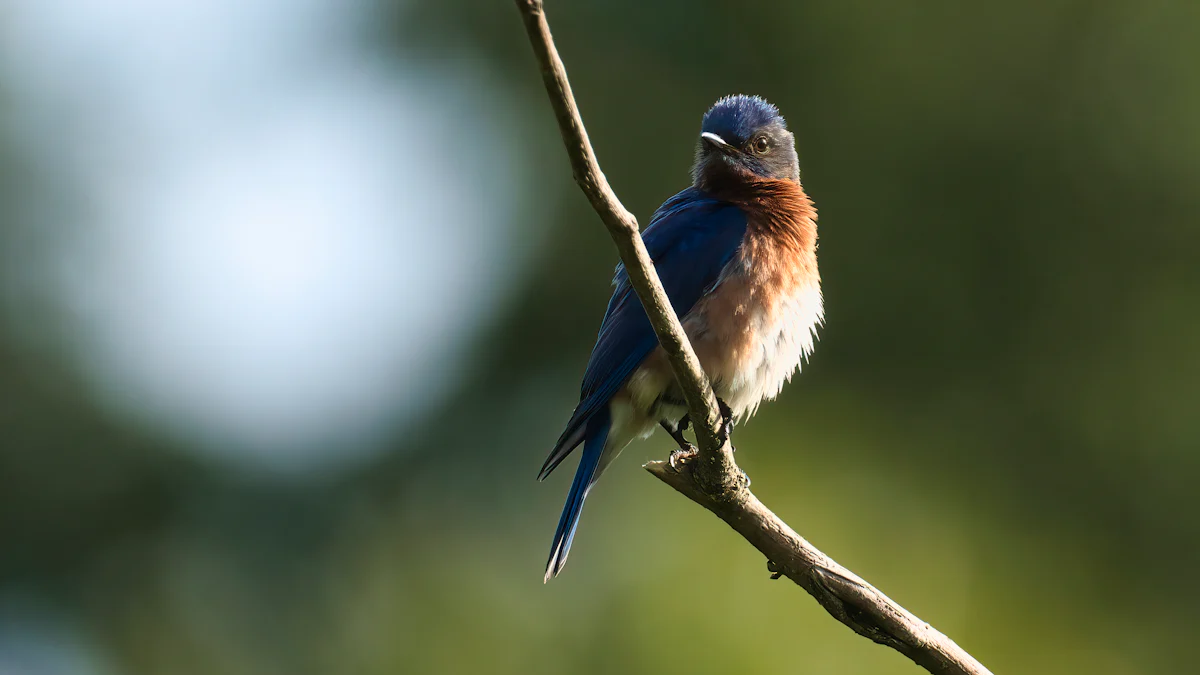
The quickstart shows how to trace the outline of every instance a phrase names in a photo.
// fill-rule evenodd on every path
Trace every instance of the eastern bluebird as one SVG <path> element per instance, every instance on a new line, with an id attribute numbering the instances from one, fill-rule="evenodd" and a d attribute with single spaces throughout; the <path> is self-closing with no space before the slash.
<path id="1" fill-rule="evenodd" d="M 800 183 L 794 139 L 776 107 L 759 97 L 739 95 L 721 98 L 704 116 L 692 172 L 693 184 L 663 203 L 641 235 L 671 302 L 729 421 L 750 417 L 764 399 L 773 399 L 812 351 L 823 308 L 816 254 L 816 212 Z M 544 580 L 557 576 L 565 564 L 585 499 L 602 472 L 632 439 L 648 437 L 659 424 L 686 450 L 692 449 L 681 433 L 687 427 L 686 405 L 665 355 L 622 265 L 617 265 L 614 290 L 583 378 L 580 401 L 538 475 L 541 481 L 582 443 L 582 456 L 553 540 Z"/>

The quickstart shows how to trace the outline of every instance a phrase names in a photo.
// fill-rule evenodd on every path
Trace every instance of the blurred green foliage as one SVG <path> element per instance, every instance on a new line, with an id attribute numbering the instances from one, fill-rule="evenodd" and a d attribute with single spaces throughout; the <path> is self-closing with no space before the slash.
<path id="1" fill-rule="evenodd" d="M 740 460 L 762 498 L 801 533 L 964 646 L 997 673 L 1185 673 L 1200 604 L 1200 413 L 1200 79 L 1200 4 L 1181 2 L 745 2 L 548 2 L 551 22 L 604 170 L 627 205 L 642 218 L 684 184 L 701 113 L 721 94 L 759 93 L 781 107 L 798 139 L 804 183 L 818 205 L 828 328 L 807 371 L 739 433 Z M 637 464 L 666 454 L 664 439 L 632 446 L 594 493 L 565 576 L 543 587 L 541 569 L 571 469 L 538 486 L 532 478 L 566 417 L 604 304 L 615 253 L 574 185 L 519 20 L 509 2 L 446 0 L 385 8 L 374 35 L 406 67 L 448 60 L 494 73 L 522 106 L 522 138 L 540 191 L 526 199 L 551 201 L 554 226 L 537 270 L 498 323 L 477 337 L 470 379 L 441 411 L 394 440 L 394 451 L 351 474 L 313 482 L 280 482 L 196 460 L 152 436 L 109 420 L 63 365 L 6 337 L 0 348 L 0 588 L 33 589 L 79 619 L 118 672 L 191 674 L 350 673 L 914 673 L 915 665 L 846 631 L 793 585 L 769 580 L 762 558 L 716 520 L 644 474 Z M 19 209 L 28 178 L 10 159 L 0 175 L 4 223 Z"/>

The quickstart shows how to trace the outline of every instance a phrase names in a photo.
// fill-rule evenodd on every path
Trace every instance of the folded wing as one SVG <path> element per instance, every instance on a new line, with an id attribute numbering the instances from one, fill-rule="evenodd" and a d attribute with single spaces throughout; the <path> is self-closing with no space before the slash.
<path id="1" fill-rule="evenodd" d="M 661 206 L 642 235 L 646 246 L 677 316 L 684 316 L 702 296 L 715 285 L 722 271 L 741 244 L 746 228 L 746 217 L 740 209 L 728 203 L 713 199 L 694 187 L 679 193 Z M 539 473 L 539 480 L 544 478 L 583 441 L 588 420 L 604 407 L 635 369 L 655 348 L 657 340 L 647 316 L 630 284 L 625 268 L 619 264 L 614 280 L 615 289 L 603 321 L 583 378 L 580 401 L 566 427 Z"/>

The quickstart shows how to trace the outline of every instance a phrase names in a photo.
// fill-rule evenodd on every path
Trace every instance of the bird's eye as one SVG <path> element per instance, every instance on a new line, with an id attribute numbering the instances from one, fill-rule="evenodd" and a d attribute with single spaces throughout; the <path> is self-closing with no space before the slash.
<path id="1" fill-rule="evenodd" d="M 752 146 L 755 152 L 761 154 L 767 152 L 770 146 L 769 141 L 766 136 L 759 136 L 753 141 Z"/>

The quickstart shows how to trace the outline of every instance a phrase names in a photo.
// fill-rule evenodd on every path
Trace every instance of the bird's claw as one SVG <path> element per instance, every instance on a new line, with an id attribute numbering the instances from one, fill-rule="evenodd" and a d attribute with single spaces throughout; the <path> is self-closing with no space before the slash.
<path id="1" fill-rule="evenodd" d="M 678 471 L 683 464 L 697 456 L 698 452 L 696 446 L 688 445 L 687 448 L 681 448 L 673 450 L 669 457 L 669 464 L 672 470 Z"/>

